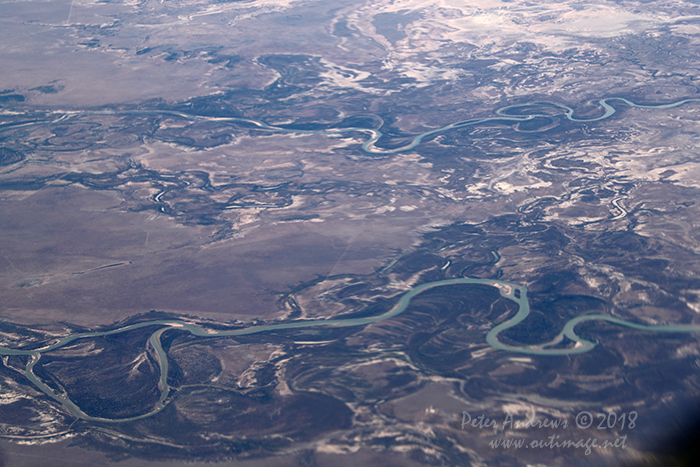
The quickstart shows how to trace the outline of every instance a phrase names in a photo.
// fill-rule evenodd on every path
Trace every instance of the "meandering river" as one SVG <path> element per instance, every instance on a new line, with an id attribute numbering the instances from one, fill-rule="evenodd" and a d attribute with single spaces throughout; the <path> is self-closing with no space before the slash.
<path id="1" fill-rule="evenodd" d="M 108 331 L 84 333 L 68 336 L 41 348 L 30 350 L 20 350 L 0 347 L 0 355 L 22 355 L 31 357 L 24 372 L 25 376 L 47 395 L 60 403 L 75 417 L 92 421 L 114 423 L 132 421 L 152 416 L 159 412 L 167 405 L 170 389 L 167 381 L 169 372 L 167 355 L 161 344 L 162 333 L 170 329 L 186 330 L 196 336 L 209 337 L 228 337 L 263 333 L 268 331 L 322 326 L 335 327 L 364 326 L 397 316 L 405 311 L 415 296 L 427 290 L 450 285 L 467 285 L 480 284 L 496 287 L 502 296 L 516 303 L 519 307 L 516 315 L 491 329 L 486 336 L 486 342 L 493 347 L 501 350 L 526 354 L 558 356 L 576 354 L 589 351 L 598 344 L 584 339 L 575 334 L 575 328 L 580 322 L 596 320 L 605 321 L 637 330 L 656 332 L 700 332 L 700 325 L 644 325 L 609 316 L 594 314 L 578 316 L 567 322 L 560 334 L 552 341 L 541 344 L 521 347 L 505 345 L 498 340 L 498 334 L 517 325 L 528 317 L 530 311 L 526 288 L 517 284 L 495 279 L 455 278 L 423 284 L 414 288 L 402 296 L 397 304 L 387 313 L 374 317 L 363 318 L 296 321 L 224 331 L 219 331 L 176 320 L 156 320 L 134 324 Z M 157 327 L 148 340 L 156 352 L 160 368 L 160 378 L 159 387 L 161 394 L 154 408 L 149 413 L 122 419 L 110 419 L 90 416 L 81 410 L 70 398 L 68 394 L 59 394 L 42 381 L 33 373 L 33 368 L 39 361 L 42 354 L 58 349 L 81 339 L 117 334 L 145 327 Z M 563 342 L 568 345 L 562 348 L 554 347 Z M 572 341 L 573 345 L 563 341 L 565 337 Z"/>
<path id="2" fill-rule="evenodd" d="M 205 122 L 233 123 L 251 125 L 256 129 L 280 133 L 330 135 L 340 135 L 353 132 L 366 133 L 370 138 L 361 146 L 364 151 L 371 154 L 386 155 L 407 151 L 416 147 L 427 137 L 436 134 L 493 121 L 525 122 L 538 118 L 550 118 L 560 116 L 574 122 L 594 122 L 608 118 L 617 112 L 611 102 L 619 102 L 635 108 L 644 109 L 669 109 L 693 102 L 700 102 L 697 98 L 686 99 L 666 104 L 637 104 L 621 97 L 601 98 L 598 103 L 604 111 L 600 116 L 589 118 L 575 118 L 573 109 L 565 105 L 551 102 L 536 102 L 507 106 L 498 109 L 495 116 L 479 118 L 452 123 L 439 128 L 427 131 L 415 136 L 409 144 L 393 149 L 383 149 L 376 145 L 384 135 L 380 130 L 358 127 L 333 128 L 322 130 L 309 130 L 288 128 L 268 124 L 262 121 L 239 117 L 212 117 L 196 115 L 178 111 L 160 110 L 55 110 L 48 113 L 56 117 L 48 120 L 37 120 L 4 126 L 0 129 L 7 129 L 64 122 L 68 123 L 72 117 L 87 115 L 165 115 L 177 117 L 192 121 Z M 558 112 L 538 113 L 529 113 L 521 115 L 513 114 L 519 109 L 532 108 L 538 106 L 558 109 Z"/>

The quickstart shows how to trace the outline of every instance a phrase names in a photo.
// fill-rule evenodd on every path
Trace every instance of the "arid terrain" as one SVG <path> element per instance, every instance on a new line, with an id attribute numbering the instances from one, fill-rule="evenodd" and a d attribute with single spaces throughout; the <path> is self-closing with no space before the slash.
<path id="1" fill-rule="evenodd" d="M 669 465 L 680 457 L 700 415 L 700 159 L 700 90 L 700 6 L 693 2 L 372 0 L 67 2 L 0 0 L 0 394 L 0 466 L 93 465 L 119 461 L 120 466 L 216 465 L 242 467 L 311 466 L 584 466 Z M 553 443 L 594 439 L 598 446 Z"/>

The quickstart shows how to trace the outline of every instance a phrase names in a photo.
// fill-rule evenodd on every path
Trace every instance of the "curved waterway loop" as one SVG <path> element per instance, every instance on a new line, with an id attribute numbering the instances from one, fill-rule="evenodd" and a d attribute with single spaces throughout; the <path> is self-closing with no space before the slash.
<path id="1" fill-rule="evenodd" d="M 0 355 L 22 355 L 31 357 L 24 373 L 26 377 L 47 395 L 60 403 L 75 417 L 91 421 L 113 423 L 127 422 L 147 418 L 160 412 L 169 402 L 170 388 L 167 381 L 169 372 L 167 354 L 161 343 L 162 334 L 167 330 L 176 329 L 184 330 L 201 337 L 228 337 L 254 334 L 277 330 L 323 326 L 336 327 L 363 326 L 392 318 L 404 312 L 414 297 L 427 290 L 450 285 L 471 284 L 489 285 L 497 288 L 501 296 L 514 302 L 519 306 L 515 316 L 491 329 L 486 336 L 487 343 L 497 349 L 525 354 L 555 356 L 578 354 L 592 350 L 598 343 L 583 339 L 576 335 L 574 329 L 580 323 L 586 321 L 605 321 L 633 329 L 652 332 L 691 333 L 700 332 L 700 325 L 643 325 L 609 316 L 595 314 L 579 316 L 568 321 L 559 335 L 551 341 L 543 344 L 519 347 L 502 344 L 497 338 L 499 333 L 511 328 L 526 319 L 530 312 L 526 287 L 510 282 L 493 279 L 455 278 L 423 284 L 407 292 L 391 310 L 381 316 L 362 318 L 298 321 L 245 328 L 227 331 L 219 331 L 176 320 L 157 320 L 133 324 L 109 331 L 84 333 L 65 337 L 49 345 L 33 350 L 19 350 L 0 347 Z M 148 339 L 155 350 L 160 368 L 160 376 L 159 387 L 161 394 L 155 406 L 150 412 L 129 418 L 111 419 L 91 416 L 85 413 L 65 394 L 59 394 L 36 377 L 32 369 L 39 361 L 42 354 L 58 349 L 80 339 L 112 335 L 150 326 L 159 327 Z M 565 337 L 576 343 L 573 347 L 569 345 L 565 348 L 551 348 L 563 342 Z"/>
<path id="2" fill-rule="evenodd" d="M 557 116 L 563 116 L 572 122 L 593 122 L 605 119 L 615 114 L 616 110 L 610 103 L 617 101 L 634 108 L 645 109 L 668 109 L 692 102 L 700 102 L 698 98 L 685 99 L 673 103 L 645 105 L 632 102 L 627 99 L 618 97 L 600 99 L 598 103 L 603 109 L 603 114 L 597 117 L 584 119 L 574 117 L 574 110 L 566 105 L 549 102 L 535 102 L 502 107 L 495 112 L 497 116 L 473 119 L 452 123 L 440 128 L 424 132 L 414 137 L 409 144 L 395 149 L 387 149 L 377 148 L 376 143 L 385 135 L 379 130 L 357 127 L 351 127 L 321 130 L 308 130 L 287 128 L 271 125 L 261 121 L 239 117 L 210 117 L 194 115 L 179 111 L 157 110 L 132 110 L 76 111 L 51 111 L 60 117 L 50 121 L 34 121 L 0 127 L 0 130 L 21 127 L 56 123 L 70 118 L 74 116 L 91 115 L 166 115 L 178 117 L 191 121 L 233 123 L 241 123 L 251 125 L 256 129 L 280 133 L 330 135 L 340 135 L 351 132 L 358 132 L 368 134 L 370 138 L 361 146 L 364 151 L 371 154 L 386 155 L 411 150 L 420 144 L 424 138 L 435 134 L 488 122 L 495 121 L 526 122 L 539 117 L 549 118 Z M 509 113 L 521 108 L 533 107 L 534 106 L 544 106 L 559 109 L 559 112 L 541 113 L 533 113 L 522 115 L 516 115 Z"/>

